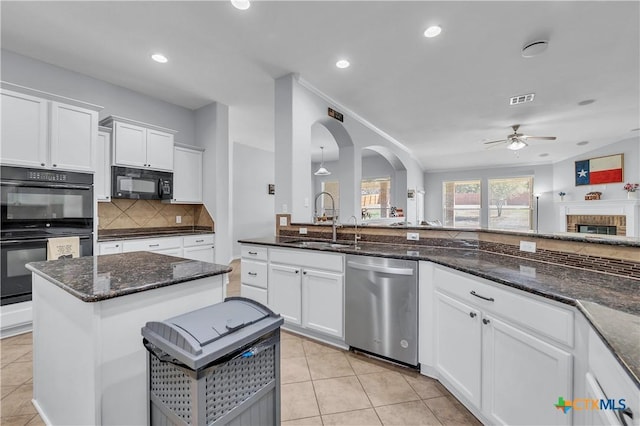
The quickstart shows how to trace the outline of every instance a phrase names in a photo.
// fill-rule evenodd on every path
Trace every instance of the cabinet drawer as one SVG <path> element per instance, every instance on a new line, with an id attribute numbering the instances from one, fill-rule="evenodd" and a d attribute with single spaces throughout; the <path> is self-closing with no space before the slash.
<path id="1" fill-rule="evenodd" d="M 434 279 L 436 287 L 442 291 L 455 296 L 467 302 L 472 303 L 485 311 L 489 311 L 539 333 L 544 336 L 571 347 L 573 346 L 574 324 L 573 312 L 551 304 L 534 295 L 529 295 L 523 291 L 498 288 L 498 284 L 490 284 L 485 280 L 460 272 L 437 267 L 435 270 Z"/>
<path id="2" fill-rule="evenodd" d="M 315 250 L 275 249 L 271 249 L 270 254 L 270 258 L 271 262 L 293 265 L 331 271 L 340 272 L 344 272 L 344 256 L 339 254 L 333 254 L 321 253 Z"/>
<path id="3" fill-rule="evenodd" d="M 183 236 L 184 247 L 196 246 L 203 245 L 214 245 L 214 234 L 201 234 L 203 235 Z"/>
<path id="4" fill-rule="evenodd" d="M 266 306 L 267 306 L 267 289 L 258 288 L 243 284 L 241 284 L 241 296 L 254 300 Z"/>
<path id="5" fill-rule="evenodd" d="M 268 247 L 258 246 L 242 245 L 241 253 L 241 257 L 244 258 L 256 260 L 261 260 L 266 261 L 268 257 Z"/>
<path id="6" fill-rule="evenodd" d="M 241 262 L 241 283 L 263 288 L 266 289 L 267 287 L 268 268 L 266 263 L 243 259 Z"/>
<path id="7" fill-rule="evenodd" d="M 123 252 L 142 251 L 155 251 L 171 249 L 182 248 L 182 237 L 171 237 L 169 238 L 157 238 L 151 239 L 129 240 L 123 242 Z"/>

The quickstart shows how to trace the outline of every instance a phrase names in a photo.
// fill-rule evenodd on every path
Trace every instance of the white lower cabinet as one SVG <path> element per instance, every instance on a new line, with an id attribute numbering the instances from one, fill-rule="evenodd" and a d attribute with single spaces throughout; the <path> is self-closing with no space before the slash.
<path id="1" fill-rule="evenodd" d="M 206 262 L 214 263 L 214 234 L 203 234 L 201 235 L 196 235 L 154 238 L 134 239 L 127 239 L 116 241 L 99 242 L 97 245 L 97 252 L 99 255 L 134 252 L 135 251 L 147 251 L 152 252 Z"/>
<path id="2" fill-rule="evenodd" d="M 122 252 L 122 242 L 116 241 L 118 242 L 102 242 L 98 243 L 98 255 L 117 254 Z"/>
<path id="3" fill-rule="evenodd" d="M 559 396 L 571 401 L 573 393 L 573 361 L 572 348 L 573 317 L 570 310 L 494 286 L 479 278 L 436 265 L 432 270 L 432 284 L 426 283 L 428 277 L 421 277 L 421 286 L 434 288 L 433 307 L 433 357 L 435 374 L 473 411 L 482 415 L 488 424 L 505 424 L 572 425 L 572 413 L 566 413 L 553 407 Z M 548 318 L 537 319 L 530 313 L 539 309 L 541 313 L 558 319 L 558 330 L 548 328 Z M 555 339 L 566 342 L 564 345 L 556 343 Z"/>
<path id="4" fill-rule="evenodd" d="M 435 358 L 437 371 L 445 378 L 474 405 L 480 406 L 481 398 L 481 352 L 482 348 L 481 333 L 481 315 L 479 310 L 439 292 L 436 292 L 435 320 L 436 336 L 435 347 L 436 351 Z"/>
<path id="5" fill-rule="evenodd" d="M 559 396 L 571 399 L 572 391 L 572 354 L 540 339 L 491 315 L 483 315 L 482 322 L 482 410 L 492 424 L 500 424 L 571 425 L 572 413 L 566 413 L 553 407 Z"/>
<path id="6" fill-rule="evenodd" d="M 203 262 L 214 263 L 215 258 L 214 245 L 214 234 L 206 234 L 204 235 L 187 236 L 183 237 L 183 252 L 182 256 L 189 259 L 203 261 Z"/>
<path id="7" fill-rule="evenodd" d="M 319 271 L 308 269 L 304 269 L 302 273 L 302 323 L 303 327 L 311 329 L 340 338 L 344 337 L 343 328 L 343 298 L 344 292 L 343 275 L 338 273 Z"/>
<path id="8" fill-rule="evenodd" d="M 301 268 L 293 266 L 275 264 L 271 263 L 269 268 L 268 303 L 270 308 L 275 312 L 280 314 L 287 322 L 299 325 L 302 323 L 301 318 Z"/>
<path id="9" fill-rule="evenodd" d="M 243 244 L 241 250 L 241 296 L 254 300 L 268 307 L 268 296 L 267 292 L 268 282 L 268 248 L 263 246 L 255 246 Z"/>

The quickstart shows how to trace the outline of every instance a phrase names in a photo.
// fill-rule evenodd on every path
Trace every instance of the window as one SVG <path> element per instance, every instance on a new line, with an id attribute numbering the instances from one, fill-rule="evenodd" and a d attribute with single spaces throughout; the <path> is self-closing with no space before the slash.
<path id="1" fill-rule="evenodd" d="M 481 188 L 480 180 L 473 180 L 471 181 L 457 181 L 443 182 L 443 210 L 444 226 L 472 228 L 480 228 Z"/>
<path id="2" fill-rule="evenodd" d="M 488 179 L 489 203 L 488 228 L 493 229 L 526 230 L 532 230 L 532 205 L 533 177 L 512 177 L 514 178 Z"/>
<path id="3" fill-rule="evenodd" d="M 361 180 L 361 201 L 362 219 L 373 219 L 390 217 L 391 181 L 391 177 L 382 177 L 384 178 L 367 179 Z"/>

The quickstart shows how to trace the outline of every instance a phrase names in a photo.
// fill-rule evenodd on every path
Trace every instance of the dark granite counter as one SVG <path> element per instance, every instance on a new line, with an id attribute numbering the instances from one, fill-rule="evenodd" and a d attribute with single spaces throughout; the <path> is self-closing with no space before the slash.
<path id="1" fill-rule="evenodd" d="M 99 242 L 115 241 L 127 239 L 139 239 L 165 237 L 197 235 L 204 234 L 215 234 L 209 227 L 190 227 L 158 228 L 121 229 L 115 230 L 99 230 L 97 240 Z"/>
<path id="2" fill-rule="evenodd" d="M 577 307 L 588 319 L 621 362 L 635 382 L 640 388 L 640 337 L 640 284 L 640 280 L 575 268 L 482 251 L 475 249 L 376 243 L 361 243 L 356 250 L 352 241 L 342 241 L 348 247 L 334 248 L 317 248 L 304 247 L 300 242 L 303 238 L 281 237 L 266 237 L 248 240 L 240 240 L 241 243 L 320 250 L 341 253 L 429 261 L 553 300 Z M 628 332 L 630 328 L 634 329 L 632 333 Z"/>
<path id="3" fill-rule="evenodd" d="M 130 252 L 132 253 L 85 257 L 28 263 L 26 268 L 43 277 L 85 302 L 95 302 L 175 284 L 230 272 L 231 267 L 148 252 Z"/>

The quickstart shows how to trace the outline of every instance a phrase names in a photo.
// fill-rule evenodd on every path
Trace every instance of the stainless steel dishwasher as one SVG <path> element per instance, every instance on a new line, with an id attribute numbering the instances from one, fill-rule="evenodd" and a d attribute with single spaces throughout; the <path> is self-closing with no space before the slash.
<path id="1" fill-rule="evenodd" d="M 345 302 L 345 341 L 350 347 L 414 366 L 418 365 L 417 353 L 418 309 L 417 262 L 413 261 L 366 256 L 347 255 Z"/>

